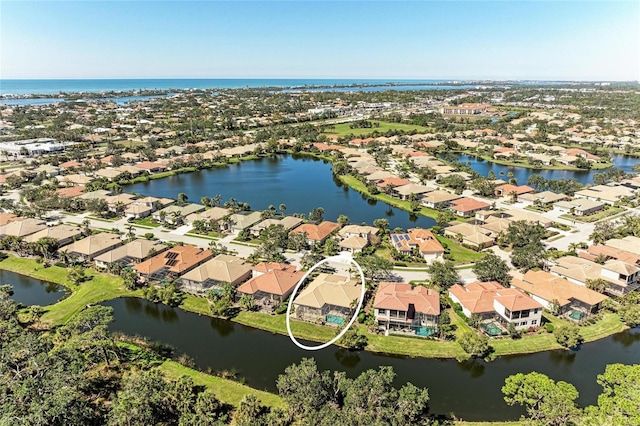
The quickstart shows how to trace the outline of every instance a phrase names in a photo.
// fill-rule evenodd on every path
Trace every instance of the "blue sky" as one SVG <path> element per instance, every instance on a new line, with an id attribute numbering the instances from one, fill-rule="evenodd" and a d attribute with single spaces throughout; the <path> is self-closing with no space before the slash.
<path id="1" fill-rule="evenodd" d="M 636 1 L 616 2 L 572 1 L 471 1 L 355 2 L 269 1 L 252 2 L 188 1 L 97 2 L 93 1 L 58 2 L 4 1 L 0 2 L 0 78 L 392 78 L 640 80 L 640 3 Z"/>

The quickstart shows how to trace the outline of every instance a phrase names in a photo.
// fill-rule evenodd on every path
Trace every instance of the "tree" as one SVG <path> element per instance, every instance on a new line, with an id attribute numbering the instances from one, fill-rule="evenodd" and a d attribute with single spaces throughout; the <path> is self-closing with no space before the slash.
<path id="1" fill-rule="evenodd" d="M 447 226 L 448 226 L 450 222 L 454 221 L 456 218 L 455 214 L 449 210 L 438 211 L 436 218 L 436 221 L 437 225 L 442 227 Z"/>
<path id="2" fill-rule="evenodd" d="M 604 374 L 598 375 L 597 382 L 604 390 L 598 397 L 598 405 L 585 408 L 586 424 L 601 425 L 607 425 L 640 424 L 640 365 L 611 364 L 606 366 Z"/>
<path id="3" fill-rule="evenodd" d="M 184 204 L 187 202 L 188 198 L 187 194 L 182 192 L 178 194 L 177 199 L 178 204 Z"/>
<path id="4" fill-rule="evenodd" d="M 575 401 L 578 397 L 578 393 L 574 386 L 562 381 L 556 382 L 541 373 L 533 372 L 528 374 L 519 373 L 508 377 L 502 389 L 505 401 L 511 406 L 516 404 L 524 406 L 530 419 L 536 424 L 543 425 L 553 425 L 562 426 L 574 424 L 579 417 L 580 411 Z"/>
<path id="5" fill-rule="evenodd" d="M 474 191 L 474 192 L 483 197 L 495 197 L 495 192 L 496 184 L 492 182 L 488 179 L 481 177 L 479 177 L 470 182 L 470 186 Z"/>
<path id="6" fill-rule="evenodd" d="M 430 281 L 431 283 L 440 287 L 444 290 L 461 281 L 461 279 L 455 267 L 454 262 L 447 260 L 443 261 L 433 261 L 426 269 L 430 276 Z"/>
<path id="7" fill-rule="evenodd" d="M 320 207 L 318 207 L 309 213 L 309 220 L 312 222 L 319 222 L 323 220 L 324 208 Z"/>
<path id="8" fill-rule="evenodd" d="M 603 244 L 610 239 L 614 238 L 616 235 L 616 230 L 615 226 L 612 222 L 608 221 L 600 221 L 595 224 L 594 229 L 589 238 L 596 244 Z"/>
<path id="9" fill-rule="evenodd" d="M 339 339 L 338 344 L 351 350 L 363 350 L 368 343 L 368 337 L 364 334 L 360 334 L 357 329 L 352 327 Z M 336 331 L 336 335 L 342 331 L 339 327 Z"/>
<path id="10" fill-rule="evenodd" d="M 126 267 L 128 268 L 124 268 L 120 271 L 120 275 L 123 280 L 125 287 L 130 290 L 135 290 L 137 287 L 137 274 L 135 270 L 130 267 Z"/>
<path id="11" fill-rule="evenodd" d="M 380 219 L 375 219 L 373 222 L 373 226 L 379 228 L 381 232 L 383 234 L 387 231 L 389 227 L 389 223 L 388 219 L 384 218 L 378 218 Z"/>
<path id="12" fill-rule="evenodd" d="M 608 282 L 605 280 L 601 278 L 597 278 L 595 279 L 587 279 L 585 283 L 587 288 L 596 291 L 600 293 L 604 293 L 608 288 Z"/>
<path id="13" fill-rule="evenodd" d="M 393 267 L 393 263 L 386 259 L 373 255 L 366 255 L 361 253 L 357 253 L 354 258 L 363 270 L 364 277 L 369 280 L 378 281 L 385 279 L 388 277 Z"/>
<path id="14" fill-rule="evenodd" d="M 478 333 L 474 331 L 466 331 L 458 337 L 457 341 L 466 353 L 474 357 L 484 357 L 490 352 L 491 348 L 489 344 L 489 338 L 486 336 Z"/>
<path id="15" fill-rule="evenodd" d="M 535 224 L 524 221 L 515 221 L 510 224 L 502 241 L 512 245 L 513 249 L 511 255 L 511 260 L 514 266 L 526 271 L 527 270 L 541 266 L 545 256 L 545 250 L 541 240 L 544 238 L 544 228 L 539 224 Z"/>
<path id="16" fill-rule="evenodd" d="M 556 340 L 559 344 L 566 348 L 572 348 L 578 346 L 583 340 L 581 336 L 577 325 L 572 323 L 570 324 L 563 324 L 555 327 L 553 333 Z"/>
<path id="17" fill-rule="evenodd" d="M 67 273 L 68 279 L 72 282 L 77 285 L 81 283 L 86 280 L 85 270 L 82 266 L 78 265 L 71 267 L 67 269 Z"/>
<path id="18" fill-rule="evenodd" d="M 505 261 L 495 254 L 490 252 L 481 259 L 476 262 L 472 269 L 478 279 L 478 280 L 486 282 L 491 281 L 496 281 L 502 284 L 503 286 L 508 287 L 511 279 L 509 274 L 510 268 Z"/>
<path id="19" fill-rule="evenodd" d="M 239 302 L 239 306 L 248 311 L 252 311 L 256 309 L 256 305 L 253 296 L 252 296 L 248 294 L 244 294 L 240 297 Z"/>
<path id="20" fill-rule="evenodd" d="M 339 224 L 343 226 L 349 224 L 350 221 L 349 218 L 345 215 L 342 214 L 338 216 L 337 221 Z"/>

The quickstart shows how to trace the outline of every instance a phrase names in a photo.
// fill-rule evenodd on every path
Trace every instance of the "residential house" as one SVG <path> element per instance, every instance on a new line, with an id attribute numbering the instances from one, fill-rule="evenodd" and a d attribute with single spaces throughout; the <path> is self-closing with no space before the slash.
<path id="1" fill-rule="evenodd" d="M 94 258 L 96 266 L 100 268 L 107 268 L 114 264 L 118 264 L 121 266 L 126 266 L 140 263 L 150 257 L 166 251 L 168 247 L 159 242 L 143 239 L 136 239 L 102 254 Z"/>
<path id="2" fill-rule="evenodd" d="M 569 198 L 567 195 L 560 193 L 560 194 L 549 191 L 544 191 L 539 193 L 526 193 L 518 196 L 518 201 L 524 201 L 528 202 L 532 204 L 539 204 L 544 206 L 566 200 Z"/>
<path id="3" fill-rule="evenodd" d="M 11 213 L 4 212 L 0 212 L 0 226 L 2 226 L 12 222 L 19 221 L 23 219 Z"/>
<path id="4" fill-rule="evenodd" d="M 440 190 L 435 190 L 425 194 L 422 199 L 421 203 L 426 206 L 435 209 L 441 209 L 445 208 L 453 201 L 462 197 L 460 195 L 452 194 L 448 192 Z"/>
<path id="5" fill-rule="evenodd" d="M 616 204 L 624 198 L 633 199 L 635 198 L 634 190 L 623 185 L 615 184 L 608 184 L 606 185 L 597 185 L 578 191 L 574 194 L 576 198 L 584 198 L 596 201 L 600 201 L 610 205 Z"/>
<path id="6" fill-rule="evenodd" d="M 119 235 L 105 232 L 90 235 L 82 239 L 75 241 L 59 250 L 81 261 L 91 261 L 96 257 L 123 244 L 123 241 Z"/>
<path id="7" fill-rule="evenodd" d="M 149 280 L 172 280 L 200 265 L 213 257 L 212 252 L 195 246 L 187 245 L 180 245 L 171 248 L 164 252 L 150 258 L 134 266 L 139 275 Z"/>
<path id="8" fill-rule="evenodd" d="M 229 255 L 221 254 L 192 269 L 180 277 L 181 286 L 187 291 L 194 292 L 201 292 L 209 290 L 221 291 L 224 284 L 228 283 L 235 287 L 246 280 L 251 277 L 251 266 L 246 263 L 244 259 Z"/>
<path id="9" fill-rule="evenodd" d="M 56 240 L 59 248 L 71 243 L 75 240 L 81 238 L 82 234 L 82 230 L 79 227 L 63 224 L 55 226 L 47 227 L 24 238 L 24 242 L 31 243 L 36 242 L 43 238 L 52 238 Z"/>
<path id="10" fill-rule="evenodd" d="M 437 331 L 439 322 L 440 308 L 439 292 L 420 286 L 413 287 L 409 284 L 388 282 L 379 284 L 373 304 L 376 322 L 379 330 L 390 331 L 409 331 L 422 336 L 428 336 Z"/>
<path id="11" fill-rule="evenodd" d="M 556 276 L 544 271 L 528 271 L 524 276 L 522 280 L 514 278 L 511 282 L 511 286 L 522 290 L 528 294 L 545 308 L 553 311 L 560 315 L 569 314 L 573 318 L 580 320 L 584 317 L 598 312 L 602 301 L 608 298 L 608 297 L 595 291 L 571 282 L 564 278 Z"/>
<path id="12" fill-rule="evenodd" d="M 331 324 L 344 325 L 350 320 L 361 296 L 362 288 L 358 280 L 346 276 L 321 273 L 303 289 L 298 293 L 296 298 L 292 301 L 296 318 L 308 321 L 315 321 L 319 320 Z"/>
<path id="13" fill-rule="evenodd" d="M 200 205 L 196 204 L 192 204 L 180 205 L 174 204 L 154 212 L 152 215 L 153 218 L 158 221 L 165 221 L 169 223 L 175 223 L 178 217 L 183 219 L 194 213 L 204 210 L 205 206 Z"/>
<path id="14" fill-rule="evenodd" d="M 230 216 L 231 225 L 231 229 L 233 233 L 238 233 L 243 230 L 247 229 L 261 220 L 261 213 L 257 211 L 248 213 L 246 212 L 237 213 Z"/>
<path id="15" fill-rule="evenodd" d="M 467 223 L 457 223 L 444 229 L 444 235 L 460 242 L 464 245 L 477 250 L 480 250 L 495 245 L 495 238 L 491 237 L 488 232 L 481 228 L 480 226 Z"/>
<path id="16" fill-rule="evenodd" d="M 13 221 L 12 221 L 0 226 L 0 238 L 8 236 L 25 237 L 32 234 L 47 228 L 47 226 L 45 222 L 41 220 L 29 218 Z"/>
<path id="17" fill-rule="evenodd" d="M 303 220 L 299 218 L 291 216 L 287 216 L 282 218 L 272 218 L 266 219 L 251 227 L 250 229 L 250 233 L 255 236 L 259 236 L 261 231 L 273 225 L 277 225 L 282 226 L 284 230 L 289 231 L 301 224 Z"/>
<path id="18" fill-rule="evenodd" d="M 528 193 L 532 193 L 536 191 L 532 188 L 525 185 L 518 186 L 510 184 L 505 184 L 495 187 L 495 195 L 499 197 L 503 197 L 510 196 L 515 193 L 518 197 L 522 195 Z"/>
<path id="19" fill-rule="evenodd" d="M 565 256 L 553 261 L 550 270 L 552 274 L 567 278 L 571 282 L 584 286 L 591 280 L 604 279 L 607 283 L 608 287 L 606 291 L 611 294 L 619 296 L 623 296 L 640 287 L 638 280 L 640 273 L 640 268 L 634 265 L 628 264 L 621 261 L 612 259 L 607 261 L 602 265 L 583 258 L 572 256 Z"/>
<path id="20" fill-rule="evenodd" d="M 456 284 L 449 289 L 449 296 L 453 302 L 461 305 L 464 314 L 469 317 L 474 314 L 478 315 L 485 320 L 496 320 L 505 327 L 511 323 L 519 330 L 540 326 L 541 322 L 543 306 L 520 290 L 513 288 L 506 288 L 497 282 L 476 282 L 463 286 Z"/>
<path id="21" fill-rule="evenodd" d="M 402 200 L 408 200 L 412 193 L 420 199 L 423 195 L 436 190 L 427 186 L 413 183 L 408 184 L 394 187 L 392 192 L 396 196 Z"/>
<path id="22" fill-rule="evenodd" d="M 612 247 L 605 245 L 599 245 L 595 244 L 588 247 L 586 252 L 580 252 L 578 255 L 589 260 L 594 261 L 600 256 L 604 256 L 604 260 L 614 259 L 619 260 L 628 264 L 633 265 L 640 266 L 640 254 L 636 254 L 631 252 Z"/>
<path id="23" fill-rule="evenodd" d="M 289 232 L 290 235 L 305 233 L 309 244 L 321 244 L 333 233 L 340 229 L 340 224 L 328 221 L 324 221 L 319 224 L 306 223 L 301 225 Z"/>
<path id="24" fill-rule="evenodd" d="M 629 252 L 635 254 L 640 255 L 640 237 L 632 236 L 627 236 L 621 239 L 612 239 L 608 240 L 605 244 L 606 246 Z"/>
<path id="25" fill-rule="evenodd" d="M 295 266 L 286 264 L 261 262 L 253 268 L 253 277 L 239 286 L 236 290 L 238 295 L 248 294 L 252 296 L 258 305 L 265 307 L 274 307 L 280 305 L 290 296 L 298 282 L 301 280 L 305 273 L 302 271 L 297 271 Z"/>
<path id="26" fill-rule="evenodd" d="M 449 207 L 457 216 L 464 217 L 470 217 L 475 216 L 476 211 L 481 211 L 491 206 L 488 203 L 471 198 L 467 197 L 463 197 L 458 199 L 451 202 Z"/>
<path id="27" fill-rule="evenodd" d="M 577 198 L 570 201 L 561 201 L 554 204 L 554 209 L 564 213 L 572 214 L 578 216 L 585 216 L 593 214 L 604 209 L 604 203 L 600 201 L 597 201 L 585 198 Z"/>
<path id="28" fill-rule="evenodd" d="M 229 209 L 215 206 L 211 208 L 188 215 L 185 219 L 185 223 L 191 225 L 196 221 L 199 220 L 207 222 L 213 220 L 214 222 L 219 220 L 226 216 L 231 214 L 231 211 Z"/>
<path id="29" fill-rule="evenodd" d="M 392 233 L 390 236 L 390 241 L 393 247 L 397 249 L 400 253 L 407 254 L 411 254 L 415 249 L 419 252 L 427 263 L 444 256 L 445 251 L 443 247 L 430 230 L 416 228 L 408 229 L 407 233 Z"/>

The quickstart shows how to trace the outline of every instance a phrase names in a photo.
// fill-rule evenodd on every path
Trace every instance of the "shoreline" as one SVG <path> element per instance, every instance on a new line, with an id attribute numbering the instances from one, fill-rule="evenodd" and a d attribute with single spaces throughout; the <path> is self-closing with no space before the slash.
<path id="1" fill-rule="evenodd" d="M 41 321 L 54 325 L 63 324 L 88 304 L 101 303 L 121 297 L 135 297 L 144 299 L 140 289 L 132 291 L 125 289 L 119 277 L 91 270 L 92 280 L 76 286 L 59 276 L 63 273 L 66 277 L 66 269 L 54 266 L 43 268 L 32 259 L 20 258 L 11 254 L 8 258 L 0 262 L 1 269 L 60 285 L 69 289 L 69 294 L 55 303 L 43 307 L 45 312 Z M 365 351 L 392 356 L 399 356 L 463 360 L 469 358 L 457 342 L 434 340 L 394 335 L 386 336 L 368 332 L 364 333 L 369 340 Z M 507 338 L 492 340 L 490 344 L 494 349 L 494 357 L 542 352 L 562 348 L 548 332 L 525 337 L 515 340 Z M 236 317 L 223 319 L 254 328 L 278 334 L 287 335 L 285 324 L 285 315 L 273 315 L 256 312 L 241 311 Z M 581 328 L 585 343 L 601 339 L 628 329 L 613 313 L 606 313 L 595 325 L 587 326 Z M 294 330 L 300 338 L 317 342 L 325 341 L 333 337 L 335 330 L 306 322 L 294 321 Z M 210 317 L 215 317 L 209 313 L 209 304 L 206 299 L 185 293 L 186 297 L 178 309 Z M 463 319 L 452 317 L 452 324 Z M 366 330 L 365 326 L 359 324 L 358 329 L 362 331 Z"/>
<path id="2" fill-rule="evenodd" d="M 614 166 L 614 163 L 593 163 L 598 166 L 587 169 L 583 169 L 576 167 L 561 165 L 549 166 L 543 165 L 539 166 L 526 163 L 517 163 L 509 161 L 496 159 L 486 156 L 484 156 L 474 152 L 466 150 L 454 151 L 460 155 L 471 156 L 484 161 L 508 167 L 514 167 L 525 168 L 535 170 L 567 171 L 576 172 L 587 172 L 595 170 L 605 170 Z"/>

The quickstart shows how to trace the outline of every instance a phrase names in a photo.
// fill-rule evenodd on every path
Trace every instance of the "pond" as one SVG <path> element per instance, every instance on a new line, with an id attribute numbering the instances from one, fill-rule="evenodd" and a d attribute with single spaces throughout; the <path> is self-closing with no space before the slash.
<path id="1" fill-rule="evenodd" d="M 435 220 L 426 217 L 413 215 L 407 212 L 369 198 L 348 187 L 333 177 L 330 162 L 306 157 L 296 157 L 289 155 L 279 155 L 232 164 L 226 167 L 203 170 L 126 186 L 126 191 L 158 197 L 176 198 L 182 192 L 187 194 L 191 202 L 199 203 L 203 196 L 212 197 L 220 193 L 224 202 L 230 198 L 249 203 L 253 210 L 262 210 L 273 204 L 277 209 L 280 204 L 286 204 L 286 214 L 297 213 L 307 214 L 317 207 L 323 207 L 325 220 L 335 221 L 342 214 L 348 216 L 352 223 L 359 224 L 363 222 L 372 224 L 375 219 L 382 218 L 388 219 L 391 227 L 409 228 L 414 227 L 428 228 L 435 225 Z"/>
<path id="2" fill-rule="evenodd" d="M 314 357 L 320 370 L 342 370 L 353 378 L 363 371 L 385 365 L 391 365 L 397 374 L 396 385 L 400 386 L 409 381 L 417 386 L 429 388 L 431 413 L 454 414 L 459 418 L 471 421 L 515 420 L 524 412 L 518 407 L 510 407 L 504 403 L 501 391 L 505 378 L 512 374 L 536 371 L 546 374 L 555 380 L 563 380 L 574 384 L 580 393 L 579 404 L 584 405 L 596 404 L 601 388 L 596 382 L 596 376 L 604 372 L 605 366 L 612 363 L 634 364 L 640 360 L 640 329 L 631 330 L 585 345 L 578 352 L 552 351 L 526 355 L 502 357 L 490 363 L 475 361 L 460 363 L 454 360 L 425 359 L 383 355 L 366 352 L 351 352 L 332 346 L 321 351 L 307 352 L 295 346 L 288 337 L 240 325 L 229 321 L 211 318 L 134 298 L 122 298 L 107 302 L 103 305 L 114 307 L 115 322 L 110 325 L 111 330 L 145 337 L 172 345 L 178 354 L 185 353 L 192 357 L 200 369 L 210 368 L 215 371 L 234 371 L 252 387 L 276 392 L 275 384 L 278 376 L 287 366 L 298 362 L 305 357 Z"/>
<path id="3" fill-rule="evenodd" d="M 13 292 L 12 299 L 21 304 L 26 305 L 37 305 L 44 306 L 53 304 L 65 296 L 66 292 L 64 287 L 52 283 L 41 281 L 37 279 L 15 273 L 10 271 L 0 270 L 0 285 L 8 284 L 12 286 Z"/>
<path id="4" fill-rule="evenodd" d="M 593 174 L 604 172 L 606 170 L 588 170 L 580 171 L 558 170 L 538 170 L 514 166 L 507 166 L 493 163 L 477 157 L 464 154 L 458 155 L 458 161 L 464 164 L 467 164 L 481 175 L 486 177 L 492 169 L 498 179 L 508 180 L 507 175 L 509 172 L 513 173 L 513 177 L 517 179 L 518 184 L 522 185 L 526 184 L 530 176 L 536 174 L 548 179 L 568 179 L 573 178 L 583 184 L 593 184 Z M 636 158 L 617 154 L 613 156 L 613 165 L 628 173 L 633 172 L 632 167 L 640 162 L 640 158 Z"/>

